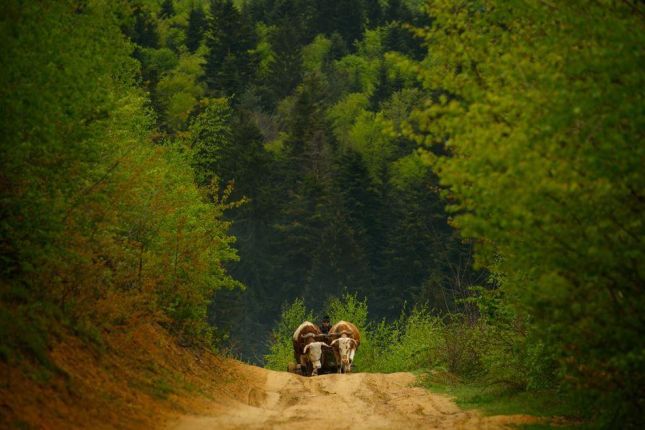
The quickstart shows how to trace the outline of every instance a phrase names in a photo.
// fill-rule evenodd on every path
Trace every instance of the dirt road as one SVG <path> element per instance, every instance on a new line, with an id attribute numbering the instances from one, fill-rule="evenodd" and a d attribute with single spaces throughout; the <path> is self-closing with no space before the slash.
<path id="1" fill-rule="evenodd" d="M 344 375 L 334 374 L 308 378 L 284 372 L 278 372 L 255 368 L 248 382 L 234 389 L 235 395 L 224 393 L 213 401 L 212 407 L 202 416 L 186 415 L 171 423 L 168 428 L 172 430 L 249 429 L 319 429 L 323 430 L 340 429 L 356 430 L 369 429 L 509 429 L 511 424 L 535 422 L 534 417 L 518 416 L 485 417 L 474 411 L 463 411 L 448 397 L 431 393 L 422 388 L 410 386 L 416 379 L 411 373 L 379 374 L 360 373 Z"/>

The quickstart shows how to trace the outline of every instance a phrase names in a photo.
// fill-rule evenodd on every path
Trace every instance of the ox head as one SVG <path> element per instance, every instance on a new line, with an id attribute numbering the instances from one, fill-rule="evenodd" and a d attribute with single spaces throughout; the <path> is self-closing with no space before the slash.
<path id="1" fill-rule="evenodd" d="M 313 365 L 313 374 L 316 375 L 318 374 L 318 370 L 323 366 L 321 365 L 322 349 L 324 347 L 331 347 L 324 342 L 313 342 L 306 345 L 303 350 L 304 354 L 306 354 L 308 359 Z"/>
<path id="2" fill-rule="evenodd" d="M 341 337 L 333 341 L 331 345 L 338 348 L 342 369 L 346 372 L 350 372 L 357 346 L 357 342 L 352 338 L 348 337 L 344 333 Z"/>

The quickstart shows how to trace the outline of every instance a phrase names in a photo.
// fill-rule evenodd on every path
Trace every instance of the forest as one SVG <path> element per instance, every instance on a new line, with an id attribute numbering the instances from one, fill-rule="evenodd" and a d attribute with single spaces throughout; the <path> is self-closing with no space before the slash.
<path id="1" fill-rule="evenodd" d="M 356 367 L 361 372 L 412 371 L 505 387 L 516 392 L 554 393 L 590 428 L 641 428 L 645 411 L 645 227 L 645 90 L 645 6 L 638 0 L 94 0 L 8 1 L 0 17 L 0 125 L 3 130 L 0 151 L 0 363 L 13 368 L 27 361 L 55 373 L 51 346 L 69 334 L 94 346 L 111 333 L 154 321 L 185 348 L 202 348 L 281 371 L 292 357 L 290 334 L 305 319 L 317 322 L 324 316 L 354 320 L 366 336 Z"/>

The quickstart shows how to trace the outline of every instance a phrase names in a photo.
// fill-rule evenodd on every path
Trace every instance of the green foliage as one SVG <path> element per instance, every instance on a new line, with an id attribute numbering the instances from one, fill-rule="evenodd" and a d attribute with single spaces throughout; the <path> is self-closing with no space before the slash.
<path id="1" fill-rule="evenodd" d="M 191 148 L 193 155 L 193 164 L 195 171 L 197 184 L 204 186 L 211 183 L 217 173 L 225 151 L 232 145 L 232 131 L 230 123 L 232 112 L 227 99 L 222 98 L 210 100 L 204 111 L 196 117 L 190 127 L 191 135 Z"/>
<path id="2" fill-rule="evenodd" d="M 461 383 L 453 380 L 446 381 L 442 372 L 436 372 L 421 379 L 423 385 L 435 392 L 441 393 L 451 396 L 462 409 L 475 409 L 487 415 L 513 415 L 520 414 L 544 418 L 543 424 L 527 425 L 521 425 L 521 429 L 550 429 L 554 428 L 563 429 L 582 429 L 595 428 L 592 426 L 582 425 L 571 400 L 563 393 L 553 390 L 519 391 L 515 388 L 502 385 L 477 382 Z"/>
<path id="3" fill-rule="evenodd" d="M 0 358 L 9 362 L 25 351 L 46 365 L 48 320 L 62 320 L 99 345 L 101 328 L 146 318 L 164 322 L 188 341 L 226 336 L 205 324 L 208 304 L 219 290 L 209 317 L 239 321 L 238 338 L 260 339 L 285 299 L 301 297 L 327 306 L 333 317 L 357 322 L 365 337 L 357 358 L 358 369 L 387 371 L 429 369 L 515 390 L 571 389 L 610 426 L 634 427 L 643 403 L 643 238 L 643 139 L 642 8 L 635 2 L 619 1 L 435 0 L 427 5 L 428 18 L 417 14 L 421 1 L 278 2 L 261 0 L 69 2 L 8 2 L 0 24 L 3 55 L 0 61 L 1 192 Z M 290 333 L 310 312 L 298 301 L 285 308 L 267 362 L 279 370 L 291 359 Z M 486 274 L 471 269 L 473 242 L 479 264 L 493 274 L 491 286 L 471 290 Z M 428 45 L 425 53 L 400 23 L 409 20 L 430 27 L 416 32 Z M 375 318 L 396 318 L 406 300 L 418 306 L 392 323 L 369 321 L 367 298 Z M 241 294 L 221 291 L 240 285 L 227 275 L 226 267 L 251 287 Z M 451 225 L 436 194 L 443 185 L 453 214 Z M 458 227 L 468 243 L 459 242 L 450 225 Z M 239 263 L 229 228 L 238 236 Z M 230 202 L 232 195 L 250 203 L 245 206 Z"/>
<path id="4" fill-rule="evenodd" d="M 363 111 L 356 119 L 348 134 L 348 139 L 352 148 L 362 156 L 373 182 L 380 183 L 383 179 L 387 164 L 392 160 L 396 148 L 389 136 L 384 132 L 387 127 L 386 122 L 380 113 L 376 114 L 368 111 Z"/>
<path id="5" fill-rule="evenodd" d="M 427 9 L 433 20 L 432 28 L 418 32 L 429 43 L 428 59 L 419 65 L 404 61 L 406 69 L 418 71 L 424 86 L 434 95 L 412 121 L 424 132 L 417 139 L 431 147 L 429 157 L 454 202 L 455 222 L 464 236 L 477 240 L 479 263 L 502 275 L 500 288 L 519 319 L 530 322 L 525 343 L 517 345 L 529 364 L 542 355 L 559 362 L 561 376 L 581 397 L 595 401 L 594 412 L 608 427 L 638 427 L 643 403 L 643 326 L 643 232 L 643 147 L 642 74 L 643 19 L 639 7 L 630 2 L 544 2 L 492 1 L 434 1 Z"/>
<path id="6" fill-rule="evenodd" d="M 209 51 L 206 60 L 206 81 L 211 92 L 218 96 L 232 96 L 239 95 L 255 72 L 255 57 L 251 54 L 255 43 L 253 29 L 236 8 L 231 0 L 211 0 L 210 5 L 210 13 L 208 21 L 208 30 L 206 34 L 206 45 Z"/>
<path id="7" fill-rule="evenodd" d="M 312 312 L 306 309 L 303 299 L 299 298 L 293 301 L 290 305 L 283 305 L 281 316 L 277 325 L 272 332 L 272 341 L 270 347 L 270 353 L 265 356 L 265 367 L 274 370 L 286 370 L 289 363 L 294 361 L 294 355 L 292 339 L 293 334 L 300 324 L 305 321 L 315 322 Z"/>
<path id="8" fill-rule="evenodd" d="M 268 77 L 271 72 L 272 66 L 276 58 L 275 53 L 271 44 L 271 39 L 275 31 L 275 27 L 268 26 L 264 24 L 260 23 L 256 25 L 256 30 L 258 41 L 255 51 L 258 57 L 258 63 L 257 74 L 260 79 L 264 79 Z"/>
<path id="9" fill-rule="evenodd" d="M 121 1 L 111 6 L 97 1 L 77 6 L 71 1 L 41 12 L 15 4 L 7 9 L 9 17 L 28 16 L 27 20 L 6 19 L 2 28 L 11 60 L 0 74 L 13 76 L 3 88 L 3 125 L 7 129 L 3 169 L 11 189 L 2 218 L 24 221 L 1 226 L 8 248 L 2 258 L 10 268 L 42 274 L 30 283 L 48 284 L 59 305 L 90 338 L 102 329 L 96 320 L 120 326 L 143 316 L 162 320 L 187 337 L 217 337 L 246 359 L 259 361 L 266 343 L 264 339 L 284 302 L 303 295 L 320 311 L 327 299 L 347 291 L 369 298 L 374 318 L 396 318 L 404 301 L 436 301 L 437 291 L 452 291 L 448 265 L 457 259 L 456 244 L 436 194 L 426 192 L 434 183 L 412 152 L 413 145 L 401 136 L 402 120 L 418 102 L 409 74 L 402 74 L 383 53 L 401 46 L 398 21 L 409 7 L 399 2 L 301 2 L 174 0 Z M 220 288 L 237 284 L 225 275 L 223 266 L 250 287 L 243 292 Z M 217 329 L 204 326 L 205 305 L 215 290 L 218 294 L 209 306 L 208 319 Z M 234 243 L 224 232 L 229 228 L 240 239 Z M 455 307 L 455 300 L 443 298 L 446 309 Z M 242 259 L 236 262 L 231 247 L 236 246 Z M 233 200 L 248 202 L 243 207 L 229 202 Z M 24 41 L 11 47 L 14 37 Z"/>
<path id="10" fill-rule="evenodd" d="M 177 66 L 178 62 L 176 54 L 171 50 L 167 48 L 161 48 L 157 49 L 153 48 L 140 48 L 137 53 L 138 58 L 141 62 L 143 67 L 146 71 L 146 75 L 157 77 L 170 71 Z"/>
<path id="11" fill-rule="evenodd" d="M 195 52 L 199 47 L 202 41 L 203 36 L 207 26 L 206 15 L 201 7 L 192 5 L 189 13 L 188 24 L 186 31 L 186 45 L 190 52 Z"/>
<path id="12" fill-rule="evenodd" d="M 439 318 L 431 316 L 426 308 L 416 308 L 408 315 L 402 315 L 400 319 L 391 324 L 381 323 L 373 328 L 370 332 L 371 338 L 379 339 L 375 346 L 374 360 L 366 370 L 381 372 L 392 372 L 425 370 L 441 364 L 439 351 L 442 345 L 442 334 L 443 324 Z"/>
<path id="13" fill-rule="evenodd" d="M 415 87 L 414 73 L 400 71 L 384 53 L 400 46 L 415 54 L 397 19 L 414 16 L 402 2 L 390 6 L 382 2 L 274 2 L 254 0 L 240 8 L 241 20 L 251 20 L 257 38 L 251 54 L 257 61 L 253 79 L 248 79 L 242 93 L 231 99 L 231 130 L 245 129 L 254 132 L 221 140 L 212 146 L 220 149 L 218 161 L 201 169 L 208 174 L 216 174 L 224 184 L 234 178 L 237 191 L 249 199 L 250 205 L 231 213 L 234 233 L 239 237 L 240 262 L 230 268 L 250 288 L 241 294 L 221 292 L 223 307 L 213 304 L 213 320 L 236 331 L 230 342 L 243 338 L 260 339 L 256 333 L 267 333 L 283 301 L 305 296 L 318 313 L 328 299 L 348 291 L 369 299 L 374 318 L 397 318 L 404 302 L 428 302 L 441 311 L 455 311 L 476 275 L 471 268 L 470 244 L 462 244 L 452 232 L 438 196 L 436 181 L 422 156 L 413 154 L 416 145 L 402 134 L 411 111 L 419 106 L 423 95 Z M 265 354 L 262 343 L 250 341 L 231 346 L 249 360 L 256 360 Z M 212 56 L 211 62 L 221 68 L 226 62 L 224 55 Z M 241 65 L 230 70 L 240 76 L 246 73 Z M 205 141 L 221 134 L 216 132 L 205 134 Z M 206 81 L 216 76 L 206 69 Z M 201 117 L 203 107 L 193 112 Z"/>
<path id="14" fill-rule="evenodd" d="M 332 324 L 342 320 L 354 323 L 361 333 L 361 343 L 355 358 L 356 370 L 364 372 L 393 372 L 427 370 L 434 368 L 450 367 L 450 359 L 453 364 L 451 369 L 462 374 L 468 362 L 463 356 L 454 353 L 454 342 L 462 340 L 462 350 L 467 342 L 473 343 L 473 336 L 457 338 L 451 331 L 450 325 L 443 322 L 441 318 L 431 315 L 427 308 L 421 307 L 415 308 L 408 314 L 402 313 L 399 319 L 393 322 L 374 323 L 369 321 L 367 301 L 359 299 L 355 294 L 346 293 L 341 297 L 331 297 L 324 312 L 330 316 Z M 266 367 L 282 371 L 293 358 L 293 349 L 291 338 L 295 329 L 306 319 L 312 320 L 312 311 L 307 311 L 302 300 L 298 299 L 289 307 L 283 308 L 282 318 L 272 333 L 271 353 L 266 356 Z M 468 329 L 462 325 L 462 330 Z"/>
<path id="15" fill-rule="evenodd" d="M 394 186 L 400 189 L 404 189 L 407 187 L 412 187 L 421 183 L 426 176 L 428 170 L 427 166 L 418 153 L 414 153 L 394 161 L 390 167 L 391 175 L 391 181 Z"/>
<path id="16" fill-rule="evenodd" d="M 188 121 L 189 116 L 193 111 L 199 100 L 205 93 L 204 85 L 199 82 L 203 75 L 203 71 L 202 66 L 204 61 L 200 56 L 182 55 L 179 59 L 177 66 L 161 78 L 157 86 L 157 96 L 162 110 L 165 114 L 163 119 L 167 127 L 171 130 L 179 130 L 183 129 Z"/>
<path id="17" fill-rule="evenodd" d="M 311 44 L 308 45 L 303 48 L 302 59 L 304 71 L 310 73 L 323 70 L 322 69 L 325 64 L 325 61 L 332 47 L 332 41 L 322 35 L 318 35 Z"/>
<path id="18" fill-rule="evenodd" d="M 3 359 L 11 360 L 26 352 L 46 364 L 48 333 L 57 322 L 77 329 L 78 334 L 100 343 L 101 329 L 142 319 L 162 322 L 190 342 L 208 342 L 210 329 L 206 323 L 206 309 L 215 289 L 239 285 L 226 274 L 223 263 L 237 258 L 222 213 L 231 205 L 218 198 L 206 198 L 195 186 L 194 173 L 184 155 L 170 145 L 162 147 L 151 143 L 152 118 L 144 92 L 136 86 L 137 63 L 131 56 L 134 47 L 121 32 L 123 27 L 117 4 L 97 1 L 81 5 L 64 1 L 49 5 L 45 14 L 38 3 L 9 2 L 1 23 L 3 50 L 1 73 L 2 174 L 2 282 L 0 286 L 0 325 Z M 176 66 L 176 55 L 166 48 L 143 50 L 150 67 L 163 74 Z"/>
<path id="19" fill-rule="evenodd" d="M 327 115 L 332 124 L 334 134 L 340 143 L 349 146 L 350 141 L 349 134 L 354 122 L 360 113 L 366 110 L 369 101 L 367 96 L 362 93 L 351 93 L 337 103 L 328 110 Z"/>
<path id="20" fill-rule="evenodd" d="M 337 61 L 336 66 L 339 72 L 344 75 L 353 91 L 371 94 L 375 91 L 377 84 L 379 71 L 381 64 L 380 59 L 367 58 L 357 55 L 348 55 Z"/>
<path id="21" fill-rule="evenodd" d="M 330 320 L 334 323 L 342 320 L 354 323 L 360 332 L 365 332 L 368 325 L 368 316 L 367 301 L 359 299 L 356 294 L 345 293 L 341 298 L 332 297 L 327 304 L 325 313 L 330 316 Z"/>

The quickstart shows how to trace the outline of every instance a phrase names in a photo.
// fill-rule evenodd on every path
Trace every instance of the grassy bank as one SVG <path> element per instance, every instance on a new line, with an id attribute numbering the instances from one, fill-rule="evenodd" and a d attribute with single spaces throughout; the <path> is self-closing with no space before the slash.
<path id="1" fill-rule="evenodd" d="M 578 410 L 573 400 L 565 394 L 554 389 L 547 389 L 527 391 L 501 383 L 492 383 L 480 381 L 473 381 L 467 382 L 458 380 L 455 376 L 444 372 L 419 373 L 419 384 L 435 393 L 441 393 L 453 397 L 458 405 L 464 409 L 476 409 L 489 416 L 502 415 L 528 415 L 542 418 L 542 423 L 521 425 L 521 429 L 546 429 L 556 427 L 560 429 L 575 429 L 579 430 L 593 428 L 578 417 Z"/>

